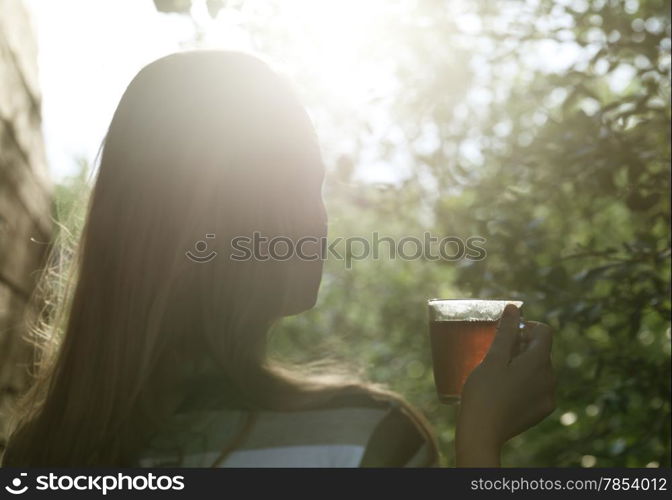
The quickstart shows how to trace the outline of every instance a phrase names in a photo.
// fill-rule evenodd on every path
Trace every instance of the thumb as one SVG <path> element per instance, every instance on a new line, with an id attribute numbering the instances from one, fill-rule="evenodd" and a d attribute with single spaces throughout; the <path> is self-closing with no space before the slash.
<path id="1" fill-rule="evenodd" d="M 505 308 L 502 316 L 499 322 L 496 335 L 486 356 L 485 361 L 502 365 L 508 364 L 512 357 L 518 340 L 518 331 L 520 319 L 520 313 L 519 308 L 512 304 L 508 304 Z"/>

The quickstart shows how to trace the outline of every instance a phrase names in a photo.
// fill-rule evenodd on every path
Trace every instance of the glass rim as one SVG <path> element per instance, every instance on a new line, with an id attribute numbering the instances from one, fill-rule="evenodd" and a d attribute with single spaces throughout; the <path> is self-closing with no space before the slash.
<path id="1" fill-rule="evenodd" d="M 504 302 L 519 303 L 523 304 L 524 302 L 522 300 L 512 299 L 499 298 L 491 299 L 482 299 L 460 298 L 452 298 L 448 299 L 440 298 L 430 298 L 426 300 L 428 303 L 433 302 L 455 302 L 459 301 L 466 302 Z"/>
<path id="2" fill-rule="evenodd" d="M 429 320 L 435 322 L 460 321 L 498 321 L 501 317 L 507 304 L 513 304 L 520 309 L 525 302 L 519 300 L 503 299 L 435 299 L 427 299 L 429 315 Z"/>

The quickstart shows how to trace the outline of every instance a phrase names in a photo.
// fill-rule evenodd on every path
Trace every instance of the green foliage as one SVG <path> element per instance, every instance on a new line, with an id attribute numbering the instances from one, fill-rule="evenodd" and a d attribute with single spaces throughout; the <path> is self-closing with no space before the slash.
<path id="1" fill-rule="evenodd" d="M 401 184 L 381 191 L 375 187 L 343 183 L 336 168 L 325 194 L 335 220 L 332 235 L 370 235 L 373 230 L 420 236 L 425 228 L 439 235 L 480 235 L 487 238 L 487 258 L 480 262 L 354 262 L 352 271 L 330 262 L 318 308 L 304 316 L 285 321 L 275 346 L 288 357 L 306 351 L 357 360 L 374 380 L 388 383 L 421 407 L 436 426 L 448 464 L 452 464 L 452 409 L 439 407 L 435 401 L 427 338 L 424 300 L 429 297 L 521 298 L 527 317 L 549 322 L 557 330 L 553 357 L 558 376 L 558 410 L 542 424 L 513 440 L 505 451 L 504 463 L 513 466 L 623 466 L 670 465 L 670 88 L 669 84 L 670 20 L 668 2 L 542 2 L 536 9 L 525 3 L 478 3 L 474 8 L 484 27 L 506 16 L 492 5 L 520 10 L 520 16 L 465 42 L 449 30 L 452 22 L 436 5 L 418 4 L 395 31 L 399 52 L 396 71 L 400 87 L 389 118 L 403 130 L 403 140 L 377 148 L 378 158 L 393 163 L 397 151 L 413 151 L 410 176 Z M 555 52 L 568 43 L 580 54 L 569 67 L 545 69 L 538 59 L 543 45 L 555 40 Z M 468 99 L 475 90 L 490 92 L 490 105 L 482 106 Z M 463 154 L 462 145 L 476 145 L 477 154 Z M 429 135 L 434 148 L 417 147 Z M 435 9 L 430 19 L 420 8 Z M 316 346 L 315 337 L 329 342 Z M 435 47 L 451 47 L 450 54 Z"/>
<path id="2" fill-rule="evenodd" d="M 487 259 L 477 262 L 374 260 L 328 261 L 317 308 L 282 322 L 272 334 L 272 347 L 278 356 L 301 362 L 326 357 L 361 366 L 372 380 L 388 384 L 422 409 L 436 428 L 447 465 L 452 465 L 454 408 L 439 405 L 434 392 L 426 320 L 427 297 L 519 298 L 525 301 L 525 317 L 550 323 L 556 330 L 553 359 L 558 375 L 558 409 L 548 420 L 513 440 L 505 449 L 504 463 L 511 466 L 670 466 L 670 4 L 662 0 L 580 0 L 557 2 L 469 2 L 457 18 L 446 2 L 396 2 L 378 16 L 388 30 L 365 55 L 370 64 L 392 69 L 393 94 L 376 98 L 350 116 L 314 88 L 304 91 L 324 143 L 329 172 L 324 192 L 330 215 L 330 237 L 418 236 L 427 230 L 438 236 L 485 236 Z M 273 28 L 273 8 L 246 26 L 261 51 L 277 57 L 292 45 L 292 33 Z M 382 186 L 358 180 L 372 162 L 394 165 L 400 173 L 398 182 Z M 298 67 L 293 76 L 299 84 L 311 81 L 311 68 Z M 334 146 L 330 140 L 347 130 L 349 146 Z M 82 188 L 81 182 L 59 191 L 60 198 Z M 375 47 L 385 48 L 384 61 Z"/>

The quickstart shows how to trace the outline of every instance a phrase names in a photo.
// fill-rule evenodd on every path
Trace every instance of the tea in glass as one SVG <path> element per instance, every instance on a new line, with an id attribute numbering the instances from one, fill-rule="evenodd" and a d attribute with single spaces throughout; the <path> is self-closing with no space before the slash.
<path id="1" fill-rule="evenodd" d="M 464 383 L 473 369 L 481 363 L 488 351 L 496 333 L 498 323 L 507 304 L 513 304 L 520 308 L 523 303 L 518 301 L 496 300 L 456 300 L 432 299 L 428 301 L 429 313 L 429 328 L 435 383 L 439 399 L 443 403 L 453 403 L 459 400 Z"/>

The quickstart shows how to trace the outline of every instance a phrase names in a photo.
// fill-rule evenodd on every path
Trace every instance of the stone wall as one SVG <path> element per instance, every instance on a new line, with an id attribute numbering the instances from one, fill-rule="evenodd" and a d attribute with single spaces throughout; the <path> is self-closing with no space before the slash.
<path id="1" fill-rule="evenodd" d="M 27 9 L 20 0 L 0 0 L 0 455 L 4 449 L 8 410 L 16 396 L 25 388 L 32 356 L 29 344 L 25 341 L 27 302 L 33 291 L 47 252 L 47 245 L 51 232 L 51 184 L 48 177 L 41 126 L 40 95 L 37 76 L 37 50 L 35 36 Z"/>

